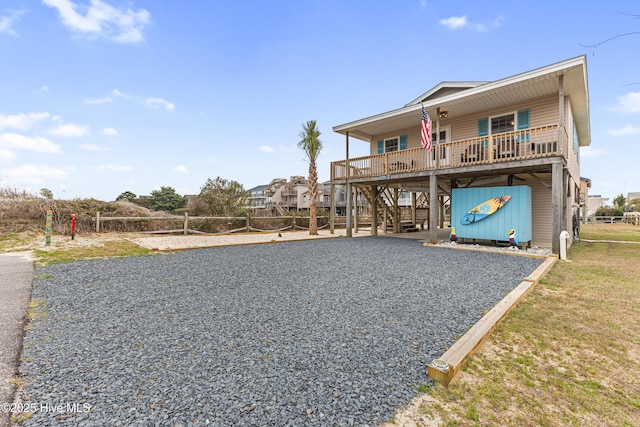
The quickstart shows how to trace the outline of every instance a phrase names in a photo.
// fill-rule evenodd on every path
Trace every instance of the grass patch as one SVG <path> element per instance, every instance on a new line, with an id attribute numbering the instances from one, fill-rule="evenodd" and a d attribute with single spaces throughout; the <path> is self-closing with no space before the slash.
<path id="1" fill-rule="evenodd" d="M 49 250 L 35 250 L 35 256 L 39 264 L 44 265 L 69 262 L 82 259 L 97 258 L 137 256 L 149 254 L 151 251 L 145 248 L 139 246 L 127 240 L 122 239 L 105 241 L 104 245 L 98 246 L 74 247 L 73 248 Z"/>
<path id="2" fill-rule="evenodd" d="M 23 232 L 19 233 L 13 232 L 4 235 L 0 235 L 0 252 L 10 252 L 23 250 L 32 246 L 38 237 L 39 235 L 33 232 Z"/>
<path id="3" fill-rule="evenodd" d="M 570 247 L 568 257 L 572 262 L 558 262 L 527 298 L 516 307 L 496 329 L 483 347 L 468 361 L 461 374 L 448 387 L 438 384 L 434 386 L 429 400 L 419 406 L 421 414 L 397 414 L 399 420 L 409 416 L 416 422 L 427 413 L 442 420 L 441 425 L 490 425 L 549 426 L 564 425 L 597 426 L 607 425 L 626 426 L 640 426 L 640 307 L 640 244 L 582 243 Z M 595 224 L 583 228 L 589 237 L 609 240 L 640 241 L 640 227 L 632 228 L 632 236 L 627 235 L 625 224 Z"/>
<path id="4" fill-rule="evenodd" d="M 581 225 L 580 237 L 583 239 L 592 240 L 628 241 L 635 242 L 640 242 L 640 226 L 635 226 L 630 224 L 620 223 L 609 224 L 601 223 L 590 223 Z"/>

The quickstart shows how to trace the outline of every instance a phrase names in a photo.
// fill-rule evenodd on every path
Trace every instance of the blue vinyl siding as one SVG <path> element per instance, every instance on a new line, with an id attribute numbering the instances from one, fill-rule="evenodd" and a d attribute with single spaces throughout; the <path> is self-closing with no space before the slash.
<path id="1" fill-rule="evenodd" d="M 510 240 L 507 234 L 510 229 L 515 229 L 517 238 L 521 243 L 532 240 L 532 195 L 530 186 L 501 186 L 493 187 L 452 189 L 451 212 L 451 224 L 455 227 L 458 238 L 503 241 Z M 493 198 L 510 195 L 511 199 L 501 208 L 493 214 L 477 222 L 470 224 L 461 224 L 462 220 L 469 211 L 481 203 Z"/>

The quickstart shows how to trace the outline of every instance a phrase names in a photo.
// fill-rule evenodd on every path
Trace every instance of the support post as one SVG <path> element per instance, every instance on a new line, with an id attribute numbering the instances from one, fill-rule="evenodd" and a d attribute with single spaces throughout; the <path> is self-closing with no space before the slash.
<path id="1" fill-rule="evenodd" d="M 335 210 L 336 206 L 335 193 L 335 184 L 331 183 L 330 186 L 330 214 L 329 218 L 330 228 L 330 234 L 334 234 L 335 228 Z"/>
<path id="2" fill-rule="evenodd" d="M 378 229 L 377 225 L 378 219 L 378 212 L 377 207 L 378 197 L 379 193 L 377 185 L 372 185 L 371 188 L 372 199 L 371 214 L 371 235 L 376 236 L 378 233 Z"/>
<path id="3" fill-rule="evenodd" d="M 438 244 L 438 237 L 437 235 L 438 231 L 437 227 L 438 213 L 438 206 L 437 183 L 437 176 L 434 172 L 430 176 L 429 209 L 429 237 L 430 243 L 434 244 Z"/>
<path id="4" fill-rule="evenodd" d="M 346 195 L 347 198 L 346 203 L 346 237 L 352 237 L 352 213 L 353 215 L 352 208 L 352 184 L 347 182 Z"/>
<path id="5" fill-rule="evenodd" d="M 563 209 L 562 209 L 564 189 L 563 188 L 563 166 L 561 161 L 558 161 L 552 164 L 552 254 L 559 254 L 560 245 L 559 241 L 562 228 L 562 215 Z"/>
<path id="6" fill-rule="evenodd" d="M 346 144 L 346 158 L 345 162 L 346 172 L 346 198 L 347 196 L 346 205 L 346 237 L 352 237 L 352 186 L 350 182 L 350 171 L 351 171 L 349 159 L 349 131 L 345 132 Z"/>
<path id="7" fill-rule="evenodd" d="M 416 192 L 411 191 L 411 218 L 413 227 L 417 227 L 417 197 Z"/>
<path id="8" fill-rule="evenodd" d="M 393 232 L 398 234 L 401 230 L 400 223 L 399 217 L 400 219 L 399 208 L 399 190 L 398 188 L 394 188 L 393 197 Z"/>
<path id="9" fill-rule="evenodd" d="M 100 211 L 96 212 L 96 233 L 99 233 L 100 231 Z"/>
<path id="10" fill-rule="evenodd" d="M 358 211 L 358 187 L 354 185 L 354 221 L 355 233 L 357 234 L 359 230 Z"/>
<path id="11" fill-rule="evenodd" d="M 51 244 L 52 228 L 52 210 L 48 209 L 46 215 L 46 225 L 45 232 L 46 230 L 45 237 L 45 245 L 48 246 Z"/>
<path id="12" fill-rule="evenodd" d="M 565 147 L 565 133 L 565 108 L 564 81 L 564 75 L 560 75 L 558 79 L 559 87 L 559 115 L 558 119 L 559 125 L 558 132 L 560 133 L 558 136 L 559 148 L 562 154 L 567 155 L 568 153 Z M 555 235 L 554 238 L 558 238 Z"/>
<path id="13" fill-rule="evenodd" d="M 188 235 L 188 212 L 185 212 L 185 217 L 183 229 L 183 233 L 185 236 Z"/>

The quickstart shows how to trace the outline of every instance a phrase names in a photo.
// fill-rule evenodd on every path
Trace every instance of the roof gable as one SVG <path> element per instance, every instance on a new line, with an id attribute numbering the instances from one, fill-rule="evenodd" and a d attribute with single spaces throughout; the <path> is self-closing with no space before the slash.
<path id="1" fill-rule="evenodd" d="M 414 105 L 450 95 L 485 84 L 486 82 L 442 82 L 432 88 L 404 106 Z"/>

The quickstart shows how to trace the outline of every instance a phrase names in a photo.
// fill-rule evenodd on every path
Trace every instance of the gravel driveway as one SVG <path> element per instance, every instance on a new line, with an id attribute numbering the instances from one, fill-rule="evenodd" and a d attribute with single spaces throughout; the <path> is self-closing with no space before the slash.
<path id="1" fill-rule="evenodd" d="M 385 422 L 417 393 L 413 385 L 429 383 L 425 366 L 461 335 L 543 261 L 536 259 L 423 246 L 419 241 L 381 237 L 337 239 L 203 249 L 130 258 L 82 261 L 36 269 L 32 298 L 46 300 L 48 316 L 38 321 L 25 338 L 22 366 L 29 403 L 40 408 L 24 425 L 201 425 L 224 426 L 376 425 Z"/>

